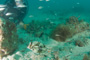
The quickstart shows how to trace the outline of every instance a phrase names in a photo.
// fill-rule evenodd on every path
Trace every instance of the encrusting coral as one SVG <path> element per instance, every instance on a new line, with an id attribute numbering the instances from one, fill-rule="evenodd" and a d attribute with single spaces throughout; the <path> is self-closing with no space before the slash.
<path id="1" fill-rule="evenodd" d="M 15 24 L 7 20 L 5 20 L 1 18 L 0 19 L 0 59 L 4 56 L 9 54 L 13 52 L 17 47 L 18 43 L 18 37 L 16 32 L 16 28 Z"/>

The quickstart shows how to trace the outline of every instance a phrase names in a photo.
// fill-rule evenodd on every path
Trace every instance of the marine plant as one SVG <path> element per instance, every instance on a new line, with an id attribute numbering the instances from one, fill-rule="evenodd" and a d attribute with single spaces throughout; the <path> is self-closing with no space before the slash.
<path id="1" fill-rule="evenodd" d="M 63 42 L 68 38 L 69 38 L 74 34 L 74 30 L 69 27 L 71 26 L 67 25 L 58 25 L 52 32 L 50 36 L 51 37 L 56 40 L 59 41 L 63 41 Z"/>
<path id="2" fill-rule="evenodd" d="M 28 33 L 30 34 L 34 34 L 34 36 L 39 37 L 40 37 L 45 33 L 45 29 L 46 31 L 48 28 L 48 30 L 53 28 L 54 24 L 52 22 L 48 21 L 38 21 L 32 20 L 30 23 L 26 24 L 23 25 L 24 30 Z"/>

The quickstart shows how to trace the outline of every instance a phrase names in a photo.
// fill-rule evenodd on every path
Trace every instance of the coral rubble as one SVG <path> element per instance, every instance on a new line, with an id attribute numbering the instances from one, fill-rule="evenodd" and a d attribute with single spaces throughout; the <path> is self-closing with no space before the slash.
<path id="1" fill-rule="evenodd" d="M 29 49 L 33 50 L 34 53 L 41 53 L 45 51 L 46 51 L 46 49 L 45 45 L 39 42 L 35 41 L 36 42 L 31 42 L 28 47 Z"/>

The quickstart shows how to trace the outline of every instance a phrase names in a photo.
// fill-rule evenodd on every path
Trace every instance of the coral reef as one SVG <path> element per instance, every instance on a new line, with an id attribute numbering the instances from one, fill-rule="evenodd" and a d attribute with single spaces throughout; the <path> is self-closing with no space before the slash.
<path id="1" fill-rule="evenodd" d="M 15 24 L 7 20 L 5 20 L 1 18 L 0 19 L 0 58 L 2 58 L 2 57 L 11 53 L 17 48 L 18 42 L 18 37 L 16 32 L 16 28 Z"/>
<path id="2" fill-rule="evenodd" d="M 23 28 L 27 33 L 32 34 L 34 34 L 35 37 L 40 37 L 44 34 L 45 30 L 50 29 L 52 29 L 54 27 L 54 23 L 53 23 L 50 21 L 38 21 L 32 20 L 29 24 L 25 24 L 24 23 Z"/>
<path id="3" fill-rule="evenodd" d="M 53 30 L 50 35 L 50 37 L 58 41 L 64 41 L 68 38 L 73 36 L 74 34 L 79 33 L 88 29 L 90 29 L 89 24 L 87 22 L 80 20 L 78 20 L 78 18 L 74 16 L 71 16 L 68 20 L 67 18 L 66 24 L 63 24 L 59 25 L 61 24 L 57 25 L 58 26 L 54 29 Z"/>
<path id="4" fill-rule="evenodd" d="M 68 18 L 67 21 L 68 24 L 78 24 L 79 22 L 78 18 L 74 16 L 72 16 Z"/>
<path id="5" fill-rule="evenodd" d="M 88 29 L 90 29 L 89 25 L 90 24 L 81 19 L 80 21 L 79 18 L 80 17 L 71 16 L 71 18 L 70 16 L 68 20 L 67 18 L 66 24 L 70 25 L 76 30 L 76 34 L 77 33 L 84 31 Z"/>

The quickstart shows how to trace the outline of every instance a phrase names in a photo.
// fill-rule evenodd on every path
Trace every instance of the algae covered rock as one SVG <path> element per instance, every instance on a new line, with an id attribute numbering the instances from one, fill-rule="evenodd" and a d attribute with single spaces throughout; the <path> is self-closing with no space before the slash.
<path id="1" fill-rule="evenodd" d="M 74 35 L 76 34 L 84 31 L 90 29 L 89 23 L 82 20 L 80 20 L 76 17 L 74 16 L 72 16 L 68 19 L 67 20 L 65 24 L 58 24 L 55 29 L 52 30 L 50 37 L 57 41 L 64 42 L 69 38 L 70 38 Z"/>
<path id="2" fill-rule="evenodd" d="M 58 25 L 52 32 L 50 36 L 52 38 L 56 40 L 56 41 L 63 42 L 67 40 L 65 39 L 72 37 L 74 35 L 75 31 L 75 30 L 68 25 Z"/>
<path id="3" fill-rule="evenodd" d="M 0 58 L 2 58 L 2 57 L 11 53 L 17 48 L 18 42 L 17 44 L 18 40 L 18 37 L 16 33 L 16 28 L 15 24 L 9 21 L 10 20 L 5 20 L 1 18 L 0 19 Z"/>

